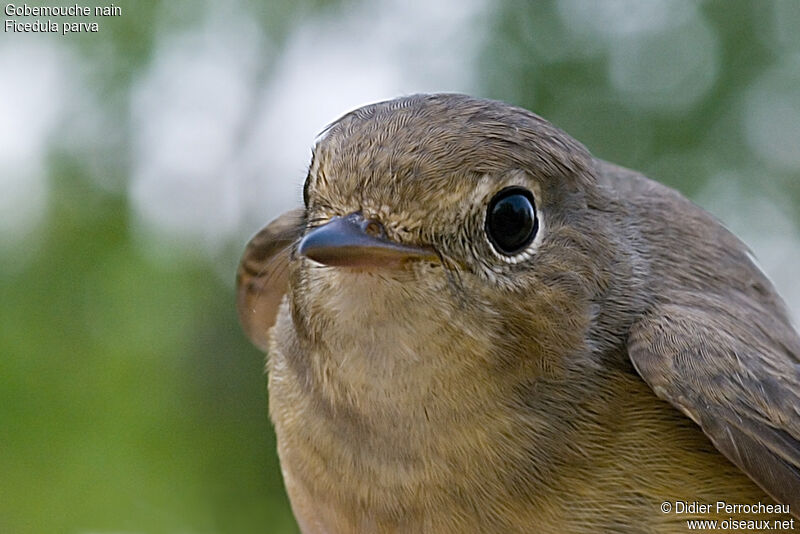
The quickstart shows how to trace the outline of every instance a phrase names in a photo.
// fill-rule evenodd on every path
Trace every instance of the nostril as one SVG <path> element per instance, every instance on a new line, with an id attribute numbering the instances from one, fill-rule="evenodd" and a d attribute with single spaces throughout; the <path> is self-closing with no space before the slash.
<path id="1" fill-rule="evenodd" d="M 385 232 L 383 226 L 379 223 L 373 220 L 365 220 L 362 226 L 363 231 L 367 234 L 373 237 L 385 237 Z"/>

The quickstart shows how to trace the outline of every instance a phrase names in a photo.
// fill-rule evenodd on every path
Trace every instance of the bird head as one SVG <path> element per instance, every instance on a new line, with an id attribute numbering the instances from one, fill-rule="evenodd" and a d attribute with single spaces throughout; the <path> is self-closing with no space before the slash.
<path id="1" fill-rule="evenodd" d="M 408 355 L 421 352 L 414 340 L 422 339 L 430 351 L 452 354 L 453 338 L 465 337 L 489 357 L 514 361 L 520 346 L 540 357 L 527 359 L 546 369 L 559 365 L 551 359 L 583 349 L 598 304 L 622 266 L 613 228 L 617 215 L 594 174 L 594 161 L 584 147 L 537 115 L 506 104 L 459 95 L 415 95 L 367 106 L 349 113 L 328 127 L 317 141 L 304 189 L 305 210 L 290 269 L 289 293 L 294 324 L 305 338 L 342 350 L 349 344 L 365 345 L 388 331 L 407 333 Z"/>

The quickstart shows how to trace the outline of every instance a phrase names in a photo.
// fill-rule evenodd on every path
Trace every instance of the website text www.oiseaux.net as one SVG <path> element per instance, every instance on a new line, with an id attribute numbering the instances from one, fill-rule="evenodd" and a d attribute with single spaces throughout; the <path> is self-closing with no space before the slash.
<path id="1" fill-rule="evenodd" d="M 686 524 L 688 530 L 709 531 L 718 530 L 723 531 L 734 530 L 759 532 L 768 531 L 793 531 L 796 526 L 795 519 L 790 517 L 790 510 L 789 505 L 756 503 L 752 504 L 737 504 L 720 501 L 713 503 L 704 503 L 696 501 L 664 501 L 661 505 L 661 512 L 665 514 L 687 515 Z M 719 516 L 730 515 L 724 519 L 697 519 L 697 516 L 706 514 Z M 778 517 L 768 518 L 769 514 Z M 760 517 L 746 517 L 749 516 L 757 515 Z"/>

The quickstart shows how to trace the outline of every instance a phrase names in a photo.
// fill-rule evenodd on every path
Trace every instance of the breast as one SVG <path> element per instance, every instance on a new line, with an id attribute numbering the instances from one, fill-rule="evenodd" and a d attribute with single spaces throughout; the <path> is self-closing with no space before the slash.
<path id="1" fill-rule="evenodd" d="M 275 425 L 281 464 L 294 510 L 307 532 L 448 532 L 428 528 L 432 521 L 447 521 L 447 516 L 465 517 L 430 508 L 433 504 L 457 497 L 442 490 L 483 484 L 490 469 L 482 474 L 471 459 L 484 457 L 491 435 L 508 435 L 508 428 L 500 432 L 492 426 L 501 422 L 492 392 L 462 387 L 487 372 L 486 358 L 476 357 L 488 349 L 486 342 L 469 337 L 458 322 L 440 314 L 449 312 L 432 307 L 414 311 L 414 306 L 388 306 L 393 298 L 408 298 L 408 288 L 353 276 L 305 319 L 319 322 L 313 334 L 301 335 L 292 320 L 290 302 L 285 302 L 273 332 L 268 364 L 270 412 Z M 363 302 L 379 304 L 369 310 Z"/>

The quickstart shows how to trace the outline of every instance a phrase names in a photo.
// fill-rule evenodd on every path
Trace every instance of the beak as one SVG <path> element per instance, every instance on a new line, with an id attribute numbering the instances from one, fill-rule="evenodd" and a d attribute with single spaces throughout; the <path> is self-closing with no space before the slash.
<path id="1" fill-rule="evenodd" d="M 440 261 L 433 248 L 405 245 L 389 240 L 386 236 L 384 227 L 376 221 L 366 219 L 358 212 L 342 217 L 335 217 L 328 223 L 312 230 L 303 237 L 298 248 L 298 253 L 315 261 L 328 266 L 363 267 L 383 267 L 398 268 L 410 261 Z"/>

